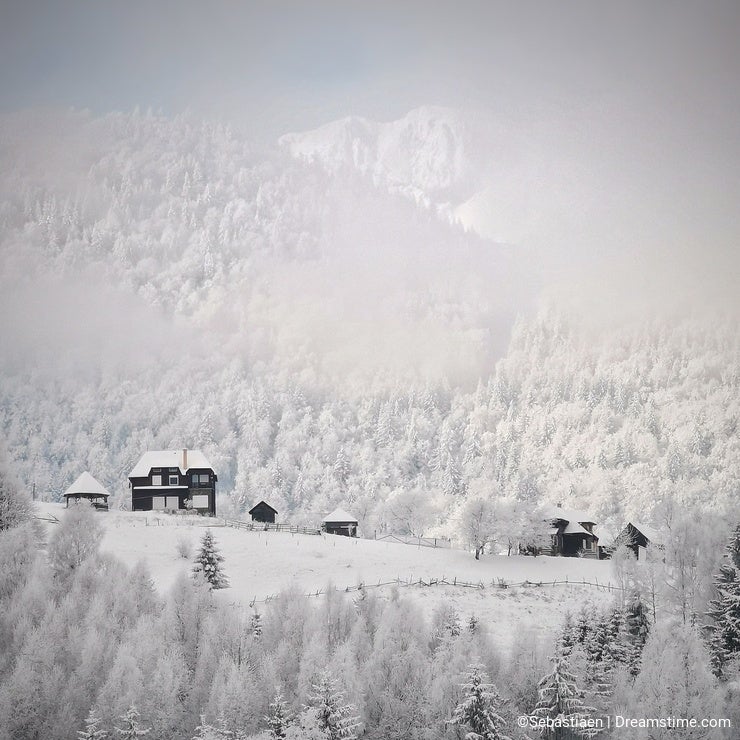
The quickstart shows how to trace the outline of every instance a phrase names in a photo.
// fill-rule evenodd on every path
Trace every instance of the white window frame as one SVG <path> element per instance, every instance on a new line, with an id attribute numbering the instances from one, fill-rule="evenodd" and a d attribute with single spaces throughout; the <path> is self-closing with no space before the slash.
<path id="1" fill-rule="evenodd" d="M 153 474 L 152 477 L 152 485 L 155 486 L 161 486 L 162 484 L 162 475 L 160 474 Z"/>
<path id="2" fill-rule="evenodd" d="M 210 507 L 209 494 L 194 494 L 192 497 L 192 508 L 199 509 L 209 509 Z"/>
<path id="3" fill-rule="evenodd" d="M 584 550 L 593 551 L 594 549 L 593 545 L 593 541 L 589 538 L 584 538 Z"/>
<path id="4" fill-rule="evenodd" d="M 158 511 L 163 511 L 166 507 L 166 498 L 163 496 L 152 496 L 152 509 Z"/>
<path id="5" fill-rule="evenodd" d="M 166 504 L 165 508 L 171 510 L 177 510 L 180 508 L 179 501 L 179 496 L 166 496 Z"/>
<path id="6" fill-rule="evenodd" d="M 169 474 L 168 479 L 170 487 L 171 486 L 180 484 L 179 483 L 179 476 L 176 474 Z"/>

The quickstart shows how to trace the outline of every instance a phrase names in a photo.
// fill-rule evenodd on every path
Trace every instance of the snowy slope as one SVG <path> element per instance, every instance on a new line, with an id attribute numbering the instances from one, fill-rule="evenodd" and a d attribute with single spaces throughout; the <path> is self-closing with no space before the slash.
<path id="1" fill-rule="evenodd" d="M 247 606 L 256 598 L 258 609 L 265 598 L 291 587 L 304 594 L 323 589 L 330 583 L 341 589 L 362 583 L 368 586 L 395 579 L 442 578 L 489 584 L 484 590 L 440 586 L 404 588 L 404 594 L 419 601 L 428 612 L 440 601 L 454 602 L 462 615 L 476 614 L 505 646 L 512 640 L 512 626 L 539 631 L 556 627 L 567 608 L 576 610 L 581 603 L 608 600 L 613 594 L 583 587 L 527 587 L 502 589 L 489 585 L 500 578 L 510 583 L 562 580 L 608 583 L 612 579 L 610 562 L 571 558 L 486 556 L 477 562 L 470 553 L 458 550 L 422 548 L 401 544 L 323 535 L 315 536 L 273 532 L 252 532 L 223 526 L 216 520 L 139 512 L 109 511 L 98 518 L 105 530 L 102 548 L 130 565 L 144 560 L 158 589 L 166 591 L 181 573 L 188 573 L 193 563 L 177 555 L 177 540 L 188 539 L 194 552 L 206 527 L 213 526 L 216 543 L 225 559 L 224 568 L 231 586 L 217 595 L 225 601 Z M 64 516 L 63 504 L 40 504 L 42 515 Z M 392 587 L 383 587 L 380 593 L 389 594 Z"/>

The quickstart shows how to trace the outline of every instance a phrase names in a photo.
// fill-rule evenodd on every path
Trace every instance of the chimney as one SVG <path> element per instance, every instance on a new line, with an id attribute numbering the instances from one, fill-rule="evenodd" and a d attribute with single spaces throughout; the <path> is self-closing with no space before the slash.
<path id="1" fill-rule="evenodd" d="M 182 450 L 182 470 L 183 474 L 187 472 L 188 469 L 187 450 L 186 448 Z"/>
<path id="2" fill-rule="evenodd" d="M 560 502 L 556 504 L 557 508 L 562 508 L 562 503 Z"/>

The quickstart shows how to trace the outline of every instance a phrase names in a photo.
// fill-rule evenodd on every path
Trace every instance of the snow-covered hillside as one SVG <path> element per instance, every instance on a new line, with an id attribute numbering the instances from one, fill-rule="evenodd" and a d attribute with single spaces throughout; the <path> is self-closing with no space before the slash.
<path id="1" fill-rule="evenodd" d="M 477 562 L 469 552 L 327 535 L 320 536 L 274 532 L 247 531 L 221 525 L 221 521 L 153 513 L 111 511 L 97 516 L 105 531 L 101 548 L 129 565 L 144 561 L 157 587 L 165 594 L 183 573 L 190 573 L 193 562 L 178 555 L 178 544 L 184 540 L 194 555 L 206 528 L 212 529 L 231 587 L 216 594 L 227 602 L 248 606 L 256 599 L 256 609 L 261 609 L 265 599 L 289 588 L 303 595 L 325 589 L 330 584 L 340 590 L 363 583 L 369 587 L 397 579 L 408 581 L 442 579 L 485 584 L 486 588 L 479 590 L 452 586 L 402 587 L 405 595 L 422 604 L 428 614 L 442 601 L 453 603 L 462 614 L 476 614 L 502 647 L 510 644 L 515 627 L 547 635 L 561 623 L 565 611 L 576 612 L 583 603 L 608 603 L 616 593 L 577 585 L 579 581 L 615 585 L 610 561 L 575 558 L 504 556 L 486 556 Z M 503 589 L 492 583 L 520 584 L 567 580 L 574 586 L 528 586 Z M 39 504 L 41 516 L 63 518 L 65 508 L 60 504 Z M 384 586 L 379 591 L 387 597 L 393 586 Z M 59 525 L 45 522 L 49 534 Z"/>
<path id="2" fill-rule="evenodd" d="M 284 135 L 279 142 L 295 157 L 319 163 L 334 173 L 348 166 L 371 178 L 375 184 L 405 195 L 424 205 L 458 202 L 464 195 L 474 192 L 480 177 L 480 152 L 476 151 L 472 127 L 459 112 L 439 107 L 422 107 L 412 111 L 401 119 L 382 123 L 355 116 L 332 122 L 312 131 Z"/>

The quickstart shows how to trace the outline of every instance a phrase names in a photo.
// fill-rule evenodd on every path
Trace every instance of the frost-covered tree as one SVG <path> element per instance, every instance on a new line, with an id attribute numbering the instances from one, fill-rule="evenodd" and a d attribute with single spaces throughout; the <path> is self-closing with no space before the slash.
<path id="1" fill-rule="evenodd" d="M 541 679 L 538 684 L 538 702 L 531 715 L 537 719 L 571 724 L 568 731 L 577 736 L 589 737 L 595 734 L 590 728 L 580 725 L 587 725 L 590 716 L 595 711 L 593 707 L 584 706 L 582 691 L 578 688 L 576 676 L 568 670 L 566 663 L 560 658 L 555 657 L 553 661 L 552 671 Z M 564 728 L 554 727 L 555 735 L 549 728 L 544 727 L 542 732 L 543 736 L 555 738 L 565 737 Z"/>
<path id="2" fill-rule="evenodd" d="M 130 705 L 125 714 L 120 717 L 122 727 L 116 726 L 114 728 L 118 736 L 122 740 L 136 740 L 137 738 L 146 736 L 151 729 L 142 727 L 139 720 L 140 716 L 134 705 Z"/>
<path id="3" fill-rule="evenodd" d="M 48 557 L 54 571 L 58 576 L 64 577 L 68 576 L 82 565 L 86 559 L 97 553 L 103 535 L 103 531 L 94 509 L 86 503 L 82 502 L 67 509 L 61 522 L 50 537 L 48 548 Z"/>
<path id="4" fill-rule="evenodd" d="M 495 687 L 490 681 L 483 665 L 479 664 L 472 664 L 461 686 L 463 695 L 455 709 L 450 724 L 459 726 L 467 731 L 465 735 L 465 740 L 511 740 L 501 732 L 505 721 L 497 712 L 501 700 Z"/>
<path id="5" fill-rule="evenodd" d="M 30 498 L 22 489 L 15 475 L 11 473 L 6 453 L 0 447 L 0 531 L 14 527 L 32 518 L 33 508 Z"/>
<path id="6" fill-rule="evenodd" d="M 491 544 L 494 538 L 496 521 L 494 508 L 490 500 L 482 497 L 469 498 L 464 504 L 460 513 L 459 522 L 459 535 L 462 541 L 474 550 L 475 559 L 479 560 L 487 545 Z"/>
<path id="7" fill-rule="evenodd" d="M 326 736 L 330 740 L 356 740 L 360 724 L 359 719 L 355 714 L 353 705 L 345 702 L 344 693 L 337 688 L 337 684 L 329 672 L 325 671 L 320 675 L 318 683 L 314 684 L 312 688 L 312 693 L 309 697 L 310 704 L 316 711 L 316 718 L 318 727 Z"/>
<path id="8" fill-rule="evenodd" d="M 281 693 L 278 692 L 275 696 L 270 704 L 268 713 L 265 719 L 271 738 L 275 740 L 285 740 L 287 729 L 291 723 L 291 717 L 286 703 Z"/>
<path id="9" fill-rule="evenodd" d="M 651 623 L 646 608 L 638 591 L 634 590 L 627 599 L 624 614 L 624 621 L 626 642 L 625 649 L 625 661 L 632 676 L 636 676 L 639 672 L 643 649 L 648 637 Z"/>
<path id="10" fill-rule="evenodd" d="M 729 661 L 740 660 L 740 524 L 735 529 L 726 547 L 726 559 L 720 564 L 719 573 L 715 576 L 714 583 L 718 595 L 709 605 L 708 615 L 712 621 L 708 626 L 709 636 L 709 648 L 714 674 L 721 677 L 725 666 Z"/>
<path id="11" fill-rule="evenodd" d="M 90 710 L 85 721 L 85 729 L 77 731 L 77 740 L 105 740 L 109 737 L 107 731 L 101 728 L 100 725 L 102 720 L 95 712 L 94 708 Z"/>
<path id="12" fill-rule="evenodd" d="M 229 582 L 222 569 L 222 564 L 224 560 L 217 547 L 214 540 L 213 535 L 209 529 L 203 535 L 199 552 L 196 556 L 192 572 L 196 575 L 201 573 L 212 589 L 222 589 L 229 587 Z"/>

